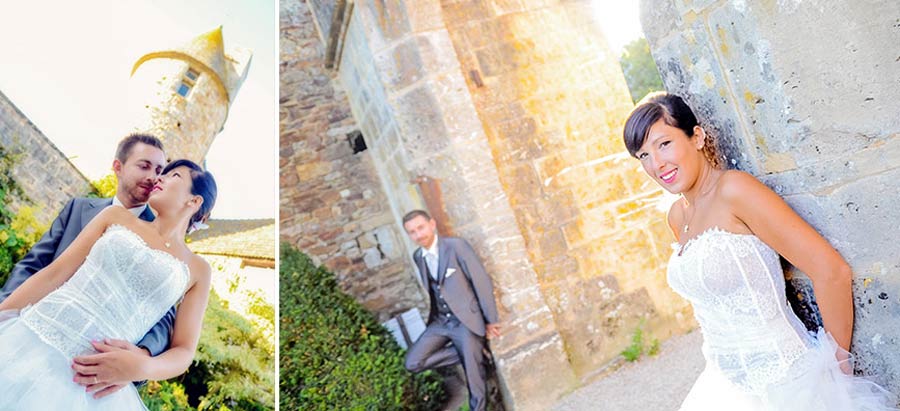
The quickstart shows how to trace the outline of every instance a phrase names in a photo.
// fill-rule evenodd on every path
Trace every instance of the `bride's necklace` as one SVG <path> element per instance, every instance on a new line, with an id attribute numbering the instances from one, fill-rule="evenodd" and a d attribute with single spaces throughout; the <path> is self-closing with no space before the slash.
<path id="1" fill-rule="evenodd" d="M 693 206 L 693 211 L 690 217 L 684 225 L 683 228 L 683 233 L 688 233 L 691 222 L 692 223 L 693 219 L 696 214 L 696 200 Z M 716 179 L 710 186 L 707 190 L 701 192 L 695 199 L 699 199 L 707 194 L 715 187 L 717 182 L 721 175 L 721 172 L 716 178 Z M 685 209 L 691 206 L 682 193 L 682 197 L 685 205 Z"/>
<path id="2" fill-rule="evenodd" d="M 164 244 L 167 249 L 170 248 L 171 244 L 171 243 L 167 241 L 165 242 L 164 243 Z"/>

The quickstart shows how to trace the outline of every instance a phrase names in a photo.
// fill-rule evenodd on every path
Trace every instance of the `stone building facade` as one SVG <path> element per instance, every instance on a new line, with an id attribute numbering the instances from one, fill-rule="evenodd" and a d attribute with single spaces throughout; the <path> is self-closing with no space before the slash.
<path id="1" fill-rule="evenodd" d="M 309 9 L 304 2 L 288 1 L 281 3 L 280 82 L 280 239 L 299 248 L 336 273 L 343 290 L 356 297 L 368 309 L 379 314 L 382 320 L 415 306 L 425 309 L 425 303 L 415 282 L 410 280 L 407 261 L 408 253 L 400 235 L 369 151 L 354 153 L 352 142 L 359 128 L 351 113 L 345 91 L 339 82 L 332 81 L 331 74 L 325 67 L 325 51 Z"/>
<path id="2" fill-rule="evenodd" d="M 194 39 L 186 45 L 175 49 L 150 52 L 142 56 L 133 66 L 130 88 L 133 93 L 130 99 L 133 126 L 135 131 L 146 132 L 157 136 L 163 141 L 169 159 L 187 158 L 201 164 L 214 139 L 224 126 L 230 106 L 247 75 L 252 57 L 250 50 L 232 46 L 226 53 L 221 26 Z"/>
<path id="3" fill-rule="evenodd" d="M 900 185 L 900 98 L 900 3 L 889 0 L 876 0 L 863 3 L 780 1 L 776 2 L 712 1 L 676 2 L 657 0 L 643 0 L 641 21 L 667 90 L 685 96 L 704 124 L 716 132 L 721 151 L 729 165 L 752 173 L 781 195 L 805 219 L 830 241 L 854 269 L 855 324 L 852 350 L 857 357 L 857 369 L 874 376 L 892 392 L 900 392 L 900 255 L 897 251 L 896 229 L 900 211 L 894 204 Z M 810 327 L 819 322 L 809 278 L 797 269 L 788 271 L 796 291 L 788 294 Z"/>
<path id="4" fill-rule="evenodd" d="M 13 205 L 31 204 L 37 206 L 37 217 L 48 224 L 71 198 L 85 195 L 93 190 L 89 181 L 45 135 L 4 95 L 0 92 L 0 144 L 11 154 L 20 156 L 14 170 L 14 177 L 27 195 L 30 202 L 16 201 Z"/>
<path id="5" fill-rule="evenodd" d="M 595 23 L 589 1 L 467 1 L 325 2 L 296 0 L 281 2 L 281 237 L 334 270 L 345 289 L 383 318 L 414 306 L 423 307 L 424 296 L 409 258 L 415 246 L 405 237 L 400 220 L 409 209 L 425 208 L 438 217 L 442 233 L 464 237 L 473 244 L 491 274 L 504 327 L 503 336 L 491 342 L 507 409 L 541 410 L 615 361 L 638 326 L 662 338 L 693 326 L 689 306 L 665 286 L 664 271 L 670 240 L 664 221 L 665 200 L 623 150 L 620 128 L 632 104 L 621 70 Z M 365 247 L 377 249 L 384 266 L 366 265 Z"/>

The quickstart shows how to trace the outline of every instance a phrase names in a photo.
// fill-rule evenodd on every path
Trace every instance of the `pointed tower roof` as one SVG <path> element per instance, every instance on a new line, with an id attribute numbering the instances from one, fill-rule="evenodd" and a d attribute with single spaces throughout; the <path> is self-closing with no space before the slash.
<path id="1" fill-rule="evenodd" d="M 225 65 L 225 56 L 222 32 L 222 25 L 215 29 L 200 35 L 194 39 L 188 44 L 182 47 L 179 51 L 193 57 L 215 73 L 223 82 L 227 80 Z"/>
<path id="2" fill-rule="evenodd" d="M 184 60 L 194 68 L 208 74 L 221 89 L 227 97 L 229 102 L 233 101 L 234 96 L 245 78 L 250 59 L 252 55 L 248 50 L 236 49 L 231 52 L 240 55 L 239 61 L 225 52 L 222 30 L 222 25 L 208 32 L 200 35 L 185 45 L 175 49 L 152 52 L 144 55 L 134 64 L 131 75 L 146 61 L 157 58 L 164 58 Z"/>

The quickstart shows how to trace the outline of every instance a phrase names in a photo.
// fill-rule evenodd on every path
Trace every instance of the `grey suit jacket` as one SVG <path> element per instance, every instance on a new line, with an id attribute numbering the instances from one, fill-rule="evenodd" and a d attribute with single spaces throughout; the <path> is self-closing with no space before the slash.
<path id="1" fill-rule="evenodd" d="M 474 249 L 464 239 L 438 236 L 438 283 L 444 298 L 454 315 L 472 332 L 481 336 L 485 336 L 485 325 L 498 322 L 498 315 L 491 281 Z M 428 320 L 429 324 L 435 319 L 437 311 L 436 301 L 428 285 L 427 271 L 422 249 L 418 248 L 412 256 L 430 296 L 430 311 Z"/>
<path id="2" fill-rule="evenodd" d="M 52 262 L 69 246 L 88 223 L 92 219 L 103 209 L 112 204 L 112 199 L 84 198 L 77 198 L 69 201 L 54 221 L 49 229 L 31 249 L 22 260 L 17 263 L 12 270 L 6 283 L 0 291 L 0 302 L 6 299 L 12 292 L 32 275 Z M 138 345 L 149 350 L 152 355 L 157 355 L 168 348 L 176 310 L 173 306 L 160 321 L 142 338 Z M 148 207 L 139 217 L 146 221 L 152 221 L 155 217 Z M 113 339 L 120 336 L 108 336 Z"/>

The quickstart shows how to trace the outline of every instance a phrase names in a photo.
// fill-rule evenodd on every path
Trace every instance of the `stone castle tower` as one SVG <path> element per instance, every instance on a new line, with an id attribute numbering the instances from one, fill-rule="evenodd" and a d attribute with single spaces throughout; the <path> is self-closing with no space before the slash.
<path id="1" fill-rule="evenodd" d="M 134 131 L 147 132 L 157 136 L 163 141 L 169 159 L 187 158 L 202 164 L 207 152 L 215 137 L 223 128 L 230 106 L 247 75 L 252 56 L 251 50 L 242 48 L 231 48 L 225 52 L 221 26 L 209 32 L 201 35 L 183 47 L 167 50 L 155 51 L 144 55 L 134 64 L 131 75 L 133 90 L 138 98 L 132 101 Z"/>

